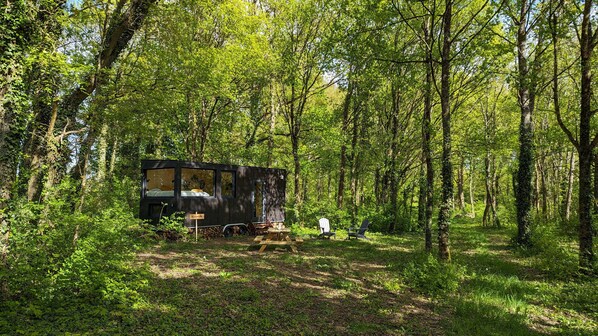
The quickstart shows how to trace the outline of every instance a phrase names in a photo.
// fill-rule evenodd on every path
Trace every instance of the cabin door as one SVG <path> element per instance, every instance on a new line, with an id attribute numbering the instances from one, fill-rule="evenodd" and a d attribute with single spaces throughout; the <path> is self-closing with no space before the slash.
<path id="1" fill-rule="evenodd" d="M 258 222 L 265 222 L 265 200 L 264 185 L 262 181 L 258 180 L 254 182 L 252 195 L 253 215 L 253 221 Z"/>

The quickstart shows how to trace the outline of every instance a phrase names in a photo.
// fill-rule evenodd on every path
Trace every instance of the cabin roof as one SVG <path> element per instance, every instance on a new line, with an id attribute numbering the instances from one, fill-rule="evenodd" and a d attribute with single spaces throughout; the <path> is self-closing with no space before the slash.
<path id="1" fill-rule="evenodd" d="M 209 169 L 232 170 L 237 170 L 240 168 L 247 168 L 259 170 L 266 170 L 275 171 L 286 175 L 286 170 L 278 168 L 272 168 L 253 166 L 245 166 L 224 164 L 203 162 L 186 161 L 178 160 L 168 160 L 150 159 L 146 159 L 141 161 L 141 168 L 145 170 L 146 169 L 173 168 L 171 167 L 194 168 L 205 168 Z"/>

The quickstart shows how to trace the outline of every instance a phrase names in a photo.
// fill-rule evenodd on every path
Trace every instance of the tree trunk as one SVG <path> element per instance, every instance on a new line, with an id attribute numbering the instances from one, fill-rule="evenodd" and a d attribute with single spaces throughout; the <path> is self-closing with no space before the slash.
<path id="1" fill-rule="evenodd" d="M 273 81 L 271 84 L 271 106 L 270 121 L 268 139 L 268 149 L 267 166 L 272 168 L 274 155 L 274 134 L 276 127 L 276 118 L 278 113 L 277 102 L 275 98 L 275 84 Z"/>
<path id="2" fill-rule="evenodd" d="M 522 0 L 520 14 L 518 21 L 517 46 L 518 74 L 518 102 L 520 107 L 521 115 L 519 131 L 519 141 L 520 145 L 519 154 L 519 167 L 517 177 L 516 202 L 518 231 L 517 238 L 517 243 L 521 246 L 527 247 L 531 245 L 531 230 L 530 232 L 532 217 L 531 209 L 532 195 L 532 184 L 534 164 L 534 142 L 533 123 L 532 119 L 534 95 L 530 91 L 530 83 L 528 61 L 526 54 L 527 40 L 527 18 L 529 10 L 529 4 L 527 0 Z"/>
<path id="3" fill-rule="evenodd" d="M 347 161 L 347 147 L 345 141 L 342 141 L 341 148 L 339 170 L 338 188 L 337 199 L 337 208 L 342 209 L 343 205 L 343 201 L 345 186 L 345 173 Z M 349 80 L 349 83 L 343 106 L 342 135 L 348 134 L 347 133 L 349 122 L 349 114 L 350 104 L 353 92 L 353 85 Z"/>
<path id="4" fill-rule="evenodd" d="M 441 63 L 441 101 L 443 141 L 442 142 L 442 183 L 441 200 L 438 224 L 439 260 L 450 261 L 449 236 L 449 230 L 451 219 L 451 214 L 453 195 L 453 180 L 451 156 L 451 127 L 450 104 L 450 84 L 451 40 L 452 0 L 445 0 L 446 6 L 443 18 L 443 41 Z"/>
<path id="5" fill-rule="evenodd" d="M 499 187 L 498 169 L 496 166 L 495 158 L 493 155 L 491 163 L 493 168 L 492 184 L 491 203 L 492 221 L 492 225 L 497 228 L 500 228 L 500 221 L 498 217 L 497 211 L 498 207 L 498 185 Z"/>
<path id="6" fill-rule="evenodd" d="M 485 208 L 484 208 L 482 224 L 485 227 L 490 226 L 491 221 L 492 193 L 492 188 L 491 183 L 492 185 L 491 173 L 490 158 L 490 154 L 487 150 L 486 157 L 485 156 L 484 161 L 485 189 Z"/>
<path id="7" fill-rule="evenodd" d="M 3 84 L 0 88 L 0 232 L 4 232 L 4 226 L 9 224 L 5 223 L 3 210 L 7 206 L 7 202 L 11 197 L 11 190 L 16 176 L 17 168 L 17 161 L 20 151 L 20 136 L 16 129 L 18 128 L 17 113 L 16 109 L 17 107 L 6 95 L 11 93 L 12 89 L 11 81 L 16 72 L 15 65 L 6 65 L 6 73 L 2 73 Z M 0 240 L 0 246 L 2 246 L 2 240 Z"/>
<path id="8" fill-rule="evenodd" d="M 594 170 L 593 172 L 594 176 L 593 185 L 593 213 L 594 215 L 598 214 L 598 154 L 597 152 L 596 154 L 594 149 L 593 162 L 593 166 Z"/>
<path id="9" fill-rule="evenodd" d="M 425 184 L 422 197 L 425 201 L 424 224 L 425 249 L 428 253 L 432 253 L 432 221 L 434 201 L 434 172 L 432 159 L 431 142 L 431 135 L 432 129 L 431 118 L 432 110 L 433 66 L 433 62 L 431 46 L 431 42 L 433 38 L 432 29 L 432 18 L 427 18 L 424 28 L 425 38 L 427 42 L 426 55 L 426 73 L 424 99 L 424 107 L 422 121 L 422 153 L 425 164 Z"/>
<path id="10" fill-rule="evenodd" d="M 592 55 L 596 40 L 596 36 L 591 29 L 591 17 L 593 10 L 593 0 L 586 0 L 584 6 L 580 40 L 581 50 L 581 91 L 580 114 L 579 145 L 579 248 L 579 266 L 584 271 L 591 271 L 595 258 L 593 250 L 593 234 L 591 210 L 592 204 L 591 164 L 596 140 L 592 141 L 590 137 L 591 125 L 591 119 L 593 112 L 591 108 L 592 94 Z"/>
<path id="11" fill-rule="evenodd" d="M 398 118 L 400 103 L 400 92 L 397 84 L 393 82 L 392 89 L 392 110 L 390 118 L 391 118 L 391 134 L 390 153 L 389 157 L 390 161 L 390 180 L 391 202 L 393 217 L 388 229 L 389 234 L 390 233 L 394 232 L 397 228 L 399 216 L 398 201 L 398 186 L 396 166 L 397 154 Z"/>
<path id="12" fill-rule="evenodd" d="M 568 181 L 565 199 L 564 206 L 564 216 L 565 220 L 570 221 L 571 209 L 572 199 L 574 179 L 575 171 L 575 151 L 572 151 L 570 156 L 569 165 Z"/>
<path id="13" fill-rule="evenodd" d="M 462 153 L 459 156 L 459 163 L 457 181 L 457 207 L 459 211 L 459 212 L 463 213 L 465 210 L 465 206 L 464 183 L 464 157 Z"/>
<path id="14" fill-rule="evenodd" d="M 291 140 L 292 146 L 292 153 L 294 165 L 294 195 L 295 203 L 297 206 L 301 203 L 300 180 L 301 169 L 299 153 L 298 154 L 299 148 L 299 140 L 297 135 L 294 135 Z"/>
<path id="15" fill-rule="evenodd" d="M 426 198 L 425 189 L 426 185 L 424 165 L 425 161 L 422 154 L 421 161 L 421 165 L 419 170 L 418 187 L 419 185 L 418 200 L 418 210 L 417 217 L 418 229 L 423 231 L 425 227 L 425 206 Z"/>
<path id="16" fill-rule="evenodd" d="M 545 170 L 545 155 L 542 155 L 538 163 L 539 172 L 540 192 L 540 196 L 541 212 L 544 219 L 548 218 L 548 194 L 546 181 L 547 179 L 547 173 Z"/>
<path id="17" fill-rule="evenodd" d="M 354 110 L 352 130 L 351 148 L 351 152 L 349 157 L 351 178 L 350 176 L 351 184 L 350 183 L 351 192 L 351 221 L 354 222 L 356 221 L 356 203 L 358 172 L 358 167 L 357 163 L 358 157 L 358 151 L 359 127 L 360 117 L 359 108 L 355 103 L 353 109 Z"/>
<path id="18" fill-rule="evenodd" d="M 117 137 L 115 137 L 115 138 L 112 145 L 111 157 L 109 165 L 109 170 L 108 170 L 110 178 L 111 177 L 115 176 L 114 175 L 118 150 L 119 142 Z"/>
<path id="19" fill-rule="evenodd" d="M 470 197 L 471 215 L 470 213 L 471 218 L 475 218 L 476 217 L 475 206 L 474 183 L 474 165 L 475 161 L 471 158 L 470 170 L 470 174 L 469 193 Z"/>
<path id="20" fill-rule="evenodd" d="M 98 166 L 96 176 L 96 181 L 101 182 L 105 180 L 107 173 L 107 166 L 108 144 L 107 138 L 108 136 L 108 125 L 104 122 L 101 127 L 100 134 L 98 141 L 98 147 L 97 151 L 98 155 L 98 163 L 97 161 Z"/>

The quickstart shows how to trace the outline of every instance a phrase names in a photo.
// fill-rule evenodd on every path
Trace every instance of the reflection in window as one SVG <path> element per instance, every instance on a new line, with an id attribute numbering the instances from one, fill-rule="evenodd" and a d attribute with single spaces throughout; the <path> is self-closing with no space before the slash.
<path id="1" fill-rule="evenodd" d="M 174 168 L 169 168 L 167 169 L 150 169 L 146 170 L 146 197 L 174 197 Z"/>
<path id="2" fill-rule="evenodd" d="M 263 192 L 263 185 L 261 181 L 256 181 L 255 184 L 254 205 L 254 217 L 258 219 L 257 220 L 261 221 L 263 218 L 264 203 Z"/>
<path id="3" fill-rule="evenodd" d="M 234 197 L 235 195 L 235 172 L 228 171 L 225 171 L 221 172 L 221 192 L 223 197 Z"/>
<path id="4" fill-rule="evenodd" d="M 182 168 L 181 173 L 181 196 L 214 196 L 214 170 L 202 169 Z"/>

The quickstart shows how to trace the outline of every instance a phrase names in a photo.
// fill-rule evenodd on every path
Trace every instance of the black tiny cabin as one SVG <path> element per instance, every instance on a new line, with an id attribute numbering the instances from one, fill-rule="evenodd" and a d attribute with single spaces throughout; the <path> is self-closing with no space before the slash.
<path id="1" fill-rule="evenodd" d="M 223 232 L 231 227 L 237 226 L 244 229 L 251 223 L 280 222 L 284 221 L 285 190 L 286 184 L 286 170 L 278 169 L 168 160 L 142 160 L 142 181 L 140 207 L 140 218 L 149 220 L 154 223 L 159 222 L 160 218 L 178 212 L 185 212 L 185 225 L 190 228 L 196 226 L 190 215 L 195 213 L 204 214 L 204 219 L 196 221 L 199 227 L 222 227 Z"/>

